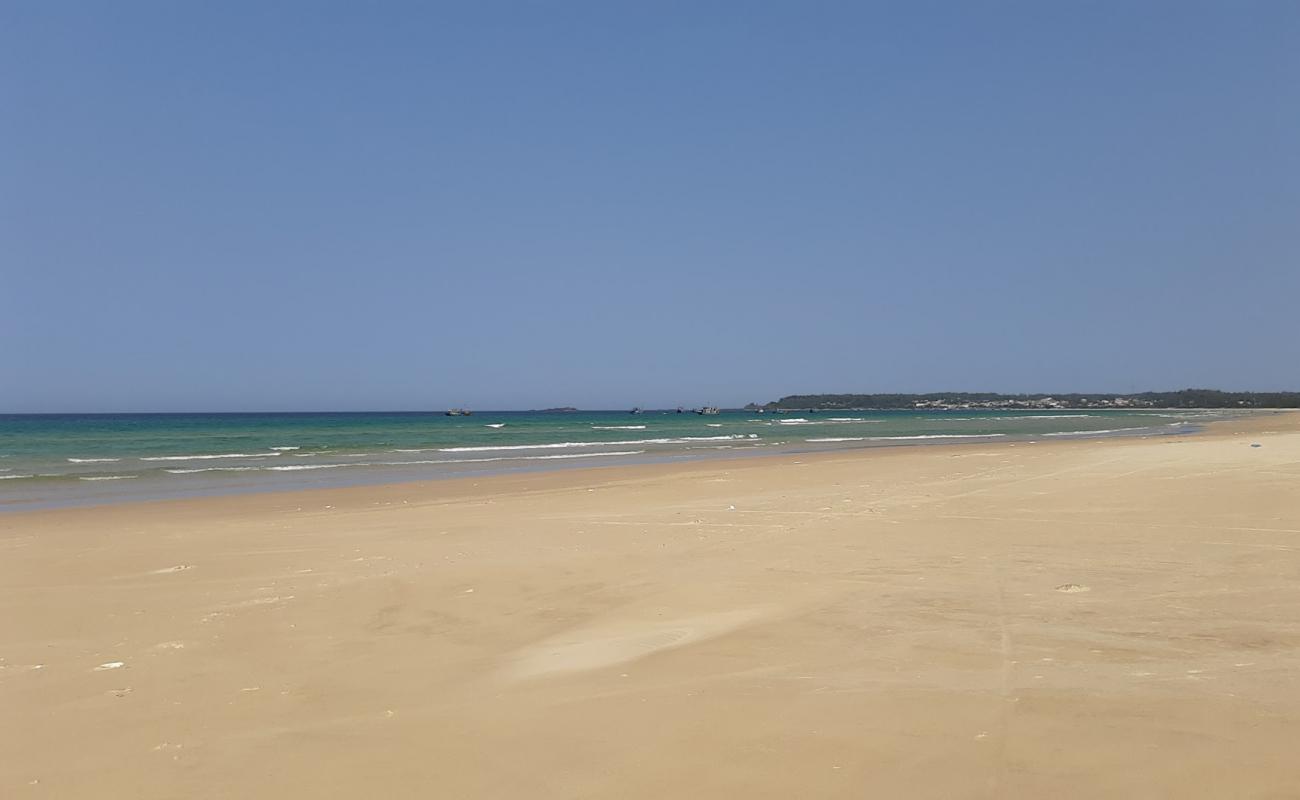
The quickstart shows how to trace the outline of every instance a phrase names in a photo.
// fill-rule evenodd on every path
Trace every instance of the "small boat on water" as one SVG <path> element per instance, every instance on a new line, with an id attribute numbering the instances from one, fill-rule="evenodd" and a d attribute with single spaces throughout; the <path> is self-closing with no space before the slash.
<path id="1" fill-rule="evenodd" d="M 472 416 L 472 411 L 461 408 L 451 408 L 446 412 L 446 416 L 458 417 L 461 416 Z"/>
<path id="2" fill-rule="evenodd" d="M 635 415 L 644 413 L 641 408 L 635 407 L 628 413 Z"/>
<path id="3" fill-rule="evenodd" d="M 700 409 L 695 412 L 700 415 L 716 415 L 720 413 L 720 409 L 716 407 L 704 407 Z"/>

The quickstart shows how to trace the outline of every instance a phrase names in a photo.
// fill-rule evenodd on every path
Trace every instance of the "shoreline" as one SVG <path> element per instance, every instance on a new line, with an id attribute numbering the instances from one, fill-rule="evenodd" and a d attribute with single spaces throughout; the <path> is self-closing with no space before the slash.
<path id="1" fill-rule="evenodd" d="M 918 447 L 963 447 L 992 444 L 1139 439 L 1166 436 L 1199 435 L 1209 427 L 1239 420 L 1270 418 L 1279 414 L 1299 413 L 1285 408 L 1246 411 L 1240 416 L 1217 421 L 1186 423 L 1185 429 L 1162 431 L 1155 426 L 1118 430 L 1083 431 L 1066 433 L 1021 433 L 969 436 L 936 436 L 934 441 L 905 441 L 911 437 L 898 437 L 904 441 L 889 441 L 893 437 L 846 439 L 857 443 L 827 447 L 782 443 L 779 449 L 738 452 L 727 448 L 671 452 L 644 452 L 632 455 L 591 453 L 592 465 L 576 460 L 471 468 L 435 475 L 414 476 L 414 470 L 378 467 L 315 477 L 311 482 L 304 476 L 287 473 L 277 480 L 265 477 L 258 478 L 259 483 L 232 483 L 243 479 L 231 476 L 229 485 L 210 484 L 188 487 L 164 486 L 158 477 L 147 478 L 139 490 L 134 482 L 112 485 L 121 494 L 75 495 L 54 498 L 10 499 L 0 502 L 0 519 L 17 514 L 72 508 L 91 508 L 177 500 L 249 496 L 305 491 L 372 487 L 465 480 L 486 480 L 509 475 L 528 475 L 654 465 L 682 465 L 833 454 L 845 454 Z M 49 479 L 65 481 L 74 476 L 54 478 Z M 100 478 L 82 478 L 91 481 L 108 480 Z M 1205 410 L 1180 409 L 1189 413 Z"/>
<path id="2" fill-rule="evenodd" d="M 1290 745 L 1300 733 L 1300 545 L 1300 413 L 1224 421 L 1197 435 L 901 447 L 577 470 L 19 512 L 0 517 L 0 706 L 14 721 L 0 732 L 0 794 L 26 798 L 298 797 L 439 794 L 461 797 L 743 797 L 1282 796 L 1300 783 Z"/>

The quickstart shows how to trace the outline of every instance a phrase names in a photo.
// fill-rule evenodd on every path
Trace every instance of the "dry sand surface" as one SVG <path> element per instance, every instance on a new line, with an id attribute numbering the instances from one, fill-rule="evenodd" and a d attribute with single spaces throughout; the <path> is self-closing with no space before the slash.
<path id="1" fill-rule="evenodd" d="M 1300 797 L 1300 418 L 1280 413 L 1222 425 L 1201 435 L 1149 439 L 932 447 L 581 471 L 0 515 L 0 796 L 6 798 L 940 798 Z"/>

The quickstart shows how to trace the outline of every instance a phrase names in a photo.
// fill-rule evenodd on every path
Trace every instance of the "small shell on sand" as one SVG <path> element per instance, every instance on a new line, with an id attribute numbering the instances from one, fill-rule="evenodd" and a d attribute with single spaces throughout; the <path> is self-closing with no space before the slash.
<path id="1" fill-rule="evenodd" d="M 124 662 L 118 661 L 113 662 L 106 662 L 94 668 L 94 671 L 103 671 L 117 669 L 125 666 Z"/>
<path id="2" fill-rule="evenodd" d="M 1090 591 L 1090 587 L 1072 583 L 1067 583 L 1055 587 L 1057 591 L 1065 593 L 1077 593 Z"/>

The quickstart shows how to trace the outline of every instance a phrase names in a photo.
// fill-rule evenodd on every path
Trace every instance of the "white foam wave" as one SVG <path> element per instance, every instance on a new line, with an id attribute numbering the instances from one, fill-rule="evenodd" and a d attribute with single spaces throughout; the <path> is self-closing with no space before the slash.
<path id="1" fill-rule="evenodd" d="M 958 439 L 981 438 L 992 438 L 1005 436 L 1008 434 L 997 433 L 992 434 L 935 434 L 915 435 L 872 437 L 866 437 L 871 441 L 923 440 L 934 439 Z"/>
<path id="2" fill-rule="evenodd" d="M 865 441 L 869 437 L 820 437 L 804 439 L 807 442 L 836 442 L 859 441 Z"/>
<path id="3" fill-rule="evenodd" d="M 645 425 L 628 425 L 624 426 L 591 426 L 591 430 L 644 430 L 648 427 Z"/>
<path id="4" fill-rule="evenodd" d="M 505 427 L 505 423 L 490 423 L 485 425 L 485 427 L 495 429 L 499 429 Z"/>
<path id="5" fill-rule="evenodd" d="M 187 474 L 220 471 L 257 471 L 264 468 L 256 466 L 239 466 L 237 467 L 212 467 L 200 468 L 178 469 L 166 469 L 163 471 L 172 474 Z"/>
<path id="6" fill-rule="evenodd" d="M 343 468 L 350 467 L 399 467 L 406 466 L 475 463 L 482 463 L 507 461 L 554 460 L 586 458 L 594 458 L 637 455 L 647 451 L 641 450 L 590 453 L 506 456 L 482 458 L 454 459 L 437 459 L 406 461 L 360 462 L 302 465 L 245 466 L 229 467 L 215 467 L 184 469 L 168 469 L 163 471 L 173 474 L 187 474 L 211 472 L 274 471 L 296 471 Z"/>
<path id="7" fill-rule="evenodd" d="M 301 449 L 299 446 L 277 446 L 268 448 L 269 449 L 275 451 L 293 451 Z"/>
<path id="8" fill-rule="evenodd" d="M 0 480 L 15 479 L 32 478 L 36 476 L 27 474 L 18 474 L 16 475 L 0 475 Z"/>
<path id="9" fill-rule="evenodd" d="M 67 458 L 66 460 L 71 463 L 104 463 L 117 462 L 121 460 L 120 458 Z"/>
<path id="10" fill-rule="evenodd" d="M 1116 429 L 1090 430 L 1086 430 L 1046 433 L 1041 435 L 1045 436 L 1074 436 L 1094 434 L 1104 434 L 1133 431 L 1146 430 L 1151 430 L 1146 426 L 1140 427 L 1132 427 Z"/>
<path id="11" fill-rule="evenodd" d="M 680 442 L 712 441 L 717 441 L 743 439 L 754 439 L 759 438 L 757 434 L 733 434 L 729 435 L 725 435 L 705 437 L 681 437 Z"/>
<path id="12" fill-rule="evenodd" d="M 643 454 L 645 450 L 636 450 L 634 451 L 621 451 L 594 453 L 562 454 L 515 457 L 500 457 L 476 459 L 458 459 L 433 462 L 428 463 L 477 463 L 514 460 L 553 460 L 618 456 L 627 456 Z"/>
<path id="13" fill-rule="evenodd" d="M 1098 416 L 1089 414 L 1054 414 L 1032 415 L 1024 415 L 1016 414 L 1009 416 L 981 418 L 984 419 L 993 419 L 1001 421 L 1011 421 L 1025 419 L 1057 419 L 1080 418 L 1092 418 Z"/>
<path id="14" fill-rule="evenodd" d="M 264 452 L 262 453 L 235 453 L 204 455 L 156 456 L 154 457 L 142 457 L 140 461 L 180 461 L 203 460 L 229 458 L 262 458 L 282 455 L 278 452 Z"/>
<path id="15" fill-rule="evenodd" d="M 597 442 L 564 442 L 522 445 L 473 446 L 463 447 L 438 448 L 437 452 L 457 453 L 462 452 L 481 452 L 546 449 L 565 449 L 610 446 L 629 446 L 653 444 L 678 444 L 694 441 L 712 441 L 732 439 L 757 438 L 757 434 L 734 434 L 712 437 L 696 437 L 662 438 Z"/>
<path id="16" fill-rule="evenodd" d="M 134 479 L 138 477 L 137 475 L 112 475 L 108 476 L 87 476 L 79 477 L 79 480 L 86 481 L 108 481 L 115 480 Z"/>

